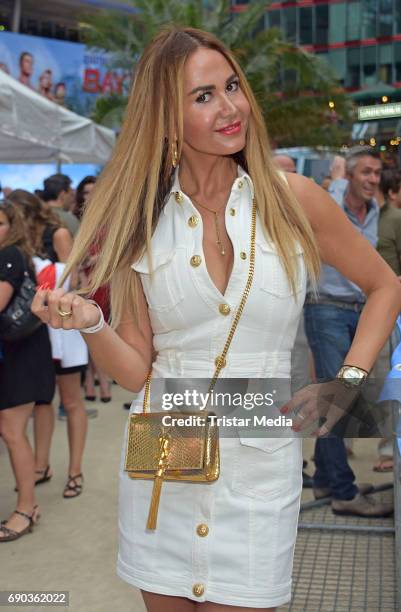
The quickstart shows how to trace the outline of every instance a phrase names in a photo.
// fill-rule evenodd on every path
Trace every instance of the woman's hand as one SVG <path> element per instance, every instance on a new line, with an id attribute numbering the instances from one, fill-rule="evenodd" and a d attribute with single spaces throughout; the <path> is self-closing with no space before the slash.
<path id="1" fill-rule="evenodd" d="M 293 422 L 292 429 L 297 432 L 301 432 L 308 429 L 313 425 L 317 426 L 310 434 L 319 437 L 325 436 L 330 432 L 340 419 L 349 413 L 354 403 L 361 391 L 361 387 L 347 387 L 338 378 L 330 381 L 322 383 L 310 384 L 294 394 L 292 398 L 285 406 L 281 408 L 281 413 L 293 418 Z"/>
<path id="2" fill-rule="evenodd" d="M 62 288 L 53 290 L 48 290 L 40 286 L 32 303 L 31 309 L 33 313 L 45 323 L 56 329 L 62 329 L 69 330 L 74 329 L 79 330 L 96 325 L 100 319 L 99 309 L 93 304 L 81 297 L 71 292 L 67 293 Z"/>

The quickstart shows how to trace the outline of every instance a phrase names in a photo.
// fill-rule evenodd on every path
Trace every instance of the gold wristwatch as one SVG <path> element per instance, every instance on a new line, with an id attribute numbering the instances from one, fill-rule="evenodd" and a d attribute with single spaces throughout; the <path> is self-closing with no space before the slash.
<path id="1" fill-rule="evenodd" d="M 369 373 L 365 370 L 356 366 L 347 365 L 343 365 L 340 369 L 336 376 L 347 388 L 353 388 L 361 386 L 365 381 Z"/>

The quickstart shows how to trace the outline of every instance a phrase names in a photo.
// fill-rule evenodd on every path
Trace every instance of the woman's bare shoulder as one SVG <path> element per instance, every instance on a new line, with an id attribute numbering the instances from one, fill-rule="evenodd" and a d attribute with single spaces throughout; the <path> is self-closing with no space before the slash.
<path id="1" fill-rule="evenodd" d="M 336 203 L 326 190 L 317 185 L 313 180 L 301 175 L 293 173 L 286 173 L 286 177 L 289 187 L 296 198 L 303 208 L 313 228 L 318 229 L 316 228 L 331 217 L 337 218 L 338 214 L 341 214 L 341 209 Z"/>
<path id="2" fill-rule="evenodd" d="M 313 180 L 302 175 L 295 173 L 284 173 L 289 186 L 291 190 L 294 194 L 298 200 L 302 204 L 307 201 L 308 197 L 319 191 L 323 191 Z"/>

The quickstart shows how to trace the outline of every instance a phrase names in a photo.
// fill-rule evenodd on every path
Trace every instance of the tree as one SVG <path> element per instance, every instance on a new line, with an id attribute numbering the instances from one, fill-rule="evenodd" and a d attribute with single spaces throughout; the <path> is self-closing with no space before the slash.
<path id="1" fill-rule="evenodd" d="M 170 23 L 195 27 L 207 30 L 218 36 L 235 54 L 242 66 L 262 108 L 271 140 L 275 146 L 310 146 L 323 145 L 336 147 L 349 140 L 351 106 L 326 62 L 283 39 L 281 32 L 277 28 L 264 29 L 263 24 L 267 4 L 266 0 L 256 0 L 248 5 L 246 10 L 234 13 L 228 0 L 131 0 L 133 14 L 101 11 L 95 16 L 84 16 L 84 40 L 89 46 L 111 51 L 113 65 L 132 71 L 136 60 L 161 26 Z M 99 97 L 93 117 L 98 122 L 116 127 L 121 123 L 127 101 L 127 96 Z"/>

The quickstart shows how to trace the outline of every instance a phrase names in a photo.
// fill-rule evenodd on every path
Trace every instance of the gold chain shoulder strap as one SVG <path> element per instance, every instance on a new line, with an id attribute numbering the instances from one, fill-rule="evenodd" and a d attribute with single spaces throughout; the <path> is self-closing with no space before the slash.
<path id="1" fill-rule="evenodd" d="M 256 227 L 256 217 L 257 211 L 255 202 L 253 199 L 251 228 L 250 247 L 249 271 L 246 285 L 243 292 L 240 303 L 238 307 L 222 352 L 215 360 L 216 369 L 210 383 L 208 393 L 211 393 L 222 370 L 226 364 L 226 356 L 232 341 L 251 289 L 254 276 L 255 262 L 255 249 Z M 149 412 L 150 387 L 152 372 L 150 372 L 147 377 L 145 384 L 143 407 L 143 413 Z"/>

